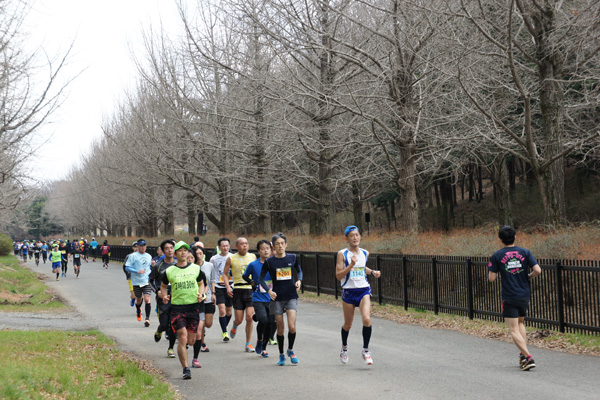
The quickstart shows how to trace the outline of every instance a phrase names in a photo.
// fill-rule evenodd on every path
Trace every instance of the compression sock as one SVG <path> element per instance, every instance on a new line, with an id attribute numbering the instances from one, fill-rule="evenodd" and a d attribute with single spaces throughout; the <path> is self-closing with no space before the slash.
<path id="1" fill-rule="evenodd" d="M 145 306 L 145 311 L 146 319 L 150 320 L 151 307 L 151 303 L 146 303 Z"/>
<path id="2" fill-rule="evenodd" d="M 226 321 L 225 330 L 226 332 L 226 328 L 230 321 L 232 317 L 232 315 L 227 315 L 226 317 Z"/>
<path id="3" fill-rule="evenodd" d="M 198 339 L 194 344 L 193 349 L 193 359 L 197 359 L 201 348 L 201 343 Z"/>
<path id="4" fill-rule="evenodd" d="M 262 341 L 264 341 L 266 326 L 267 324 L 264 322 L 259 321 L 257 325 L 256 332 L 257 330 L 257 340 Z"/>
<path id="5" fill-rule="evenodd" d="M 139 305 L 136 301 L 135 305 L 136 309 L 136 315 L 140 314 L 141 316 L 141 302 Z"/>
<path id="6" fill-rule="evenodd" d="M 225 317 L 219 317 L 219 323 L 221 327 L 222 331 L 222 332 L 226 333 L 227 331 L 227 324 L 228 322 L 227 317 L 223 316 Z"/>
<path id="7" fill-rule="evenodd" d="M 368 349 L 372 331 L 372 326 L 366 327 L 368 326 L 363 326 L 362 334 L 363 336 L 363 347 L 364 349 Z"/>
<path id="8" fill-rule="evenodd" d="M 294 333 L 289 332 L 288 335 L 288 339 L 289 343 L 288 347 L 290 350 L 293 349 L 294 344 L 296 336 L 296 335 L 295 331 Z"/>
<path id="9" fill-rule="evenodd" d="M 57 280 L 59 277 L 60 272 L 59 274 L 57 271 L 56 276 Z"/>
<path id="10" fill-rule="evenodd" d="M 171 332 L 170 336 L 169 334 L 169 348 L 172 349 L 174 348 L 177 337 L 177 336 L 174 332 Z"/>
<path id="11" fill-rule="evenodd" d="M 349 334 L 349 330 L 347 331 L 343 329 L 343 327 L 342 326 L 341 331 L 342 345 L 345 346 L 347 346 L 347 341 Z"/>
<path id="12" fill-rule="evenodd" d="M 277 335 L 278 345 L 280 354 L 284 354 L 284 336 L 282 335 Z"/>

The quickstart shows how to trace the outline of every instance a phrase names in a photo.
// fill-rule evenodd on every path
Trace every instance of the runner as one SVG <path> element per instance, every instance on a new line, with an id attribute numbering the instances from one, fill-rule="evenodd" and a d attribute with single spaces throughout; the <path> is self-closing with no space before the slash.
<path id="1" fill-rule="evenodd" d="M 104 240 L 104 242 L 102 246 L 100 246 L 100 250 L 104 268 L 108 269 L 110 260 L 110 252 L 111 248 L 108 244 L 108 240 Z"/>
<path id="2" fill-rule="evenodd" d="M 68 264 L 69 251 L 67 246 L 64 242 L 63 240 L 59 240 L 59 251 L 61 252 L 62 256 L 62 265 L 61 263 L 62 275 L 64 277 L 66 277 Z"/>
<path id="3" fill-rule="evenodd" d="M 38 241 L 34 242 L 33 250 L 35 259 L 35 262 L 36 266 L 39 266 L 40 257 L 41 249 L 41 245 Z"/>
<path id="4" fill-rule="evenodd" d="M 340 281 L 342 289 L 342 306 L 344 317 L 344 323 L 341 329 L 342 347 L 340 354 L 340 361 L 346 365 L 348 361 L 348 347 L 347 340 L 354 318 L 355 308 L 359 307 L 363 325 L 362 333 L 363 339 L 363 346 L 362 355 L 364 362 L 368 365 L 373 365 L 373 360 L 369 350 L 369 346 L 372 330 L 372 326 L 370 314 L 371 310 L 371 289 L 366 275 L 371 275 L 377 278 L 381 276 L 380 271 L 369 269 L 366 264 L 369 252 L 359 247 L 361 236 L 357 226 L 348 226 L 345 230 L 345 235 L 349 246 L 339 251 L 337 255 L 336 270 L 336 278 Z"/>
<path id="5" fill-rule="evenodd" d="M 44 241 L 42 242 L 41 251 L 43 262 L 45 264 L 48 257 L 48 253 L 49 249 L 48 245 L 46 241 Z"/>
<path id="6" fill-rule="evenodd" d="M 200 246 L 193 246 L 190 253 L 195 256 L 195 263 L 201 267 L 206 279 L 205 291 L 206 297 L 204 301 L 204 312 L 200 314 L 199 328 L 197 333 L 196 342 L 194 345 L 194 352 L 192 364 L 192 367 L 199 368 L 200 366 L 198 359 L 199 352 L 209 352 L 209 350 L 205 343 L 205 330 L 212 327 L 214 317 L 216 297 L 214 293 L 215 291 L 215 285 L 218 281 L 217 273 L 214 266 L 209 262 L 204 262 L 204 248 Z"/>
<path id="7" fill-rule="evenodd" d="M 98 243 L 93 236 L 91 243 L 90 241 L 90 247 L 93 259 L 93 263 L 94 262 L 96 261 L 98 244 Z"/>
<path id="8" fill-rule="evenodd" d="M 72 258 L 74 271 L 76 275 L 77 279 L 79 277 L 81 264 L 81 256 L 82 252 L 80 247 L 78 243 L 76 243 L 75 246 L 74 250 L 72 252 Z"/>
<path id="9" fill-rule="evenodd" d="M 169 267 L 176 264 L 174 257 L 174 251 L 175 241 L 172 239 L 167 239 L 162 242 L 159 247 L 163 254 L 160 260 L 153 266 L 149 277 L 149 281 L 153 288 L 156 294 L 157 308 L 157 313 L 159 324 L 154 335 L 155 342 L 159 342 L 162 337 L 162 332 L 166 332 L 166 336 L 169 342 L 167 356 L 171 358 L 175 358 L 174 345 L 177 337 L 175 332 L 170 327 L 170 312 L 171 306 L 170 302 L 166 303 L 163 302 L 163 294 L 161 291 L 161 282 L 163 273 Z M 171 286 L 168 285 L 166 294 L 170 294 Z"/>
<path id="10" fill-rule="evenodd" d="M 13 242 L 13 246 L 14 256 L 18 257 L 21 246 L 20 242 Z"/>
<path id="11" fill-rule="evenodd" d="M 217 246 L 219 250 L 219 253 L 211 257 L 210 263 L 214 265 L 217 274 L 220 280 L 215 285 L 216 300 L 219 311 L 219 323 L 222 330 L 222 339 L 226 342 L 230 340 L 230 339 L 227 333 L 227 327 L 232 315 L 232 309 L 233 303 L 232 298 L 227 295 L 227 291 L 223 279 L 223 273 L 227 259 L 231 256 L 230 249 L 230 239 L 223 237 L 218 240 Z M 229 281 L 230 285 L 234 284 L 230 277 L 225 277 L 225 280 Z"/>
<path id="12" fill-rule="evenodd" d="M 284 344 L 284 333 L 285 327 L 283 317 L 284 312 L 286 313 L 288 325 L 288 345 L 287 354 L 293 365 L 299 362 L 298 358 L 295 354 L 293 348 L 296 336 L 296 321 L 298 301 L 298 297 L 297 290 L 301 287 L 302 273 L 296 254 L 286 254 L 287 238 L 281 231 L 272 237 L 272 241 L 275 252 L 274 255 L 266 259 L 262 269 L 259 281 L 264 290 L 267 291 L 271 299 L 270 310 L 275 316 L 277 327 L 277 338 L 280 356 L 277 365 L 281 366 L 285 365 Z M 273 288 L 269 287 L 265 280 L 267 273 L 273 278 Z"/>
<path id="13" fill-rule="evenodd" d="M 52 245 L 52 251 L 50 255 L 50 260 L 52 264 L 52 269 L 53 273 L 56 273 L 56 279 L 58 282 L 62 263 L 63 255 L 61 251 L 59 249 L 59 244 L 56 243 Z"/>
<path id="14" fill-rule="evenodd" d="M 151 255 L 145 252 L 147 245 L 145 239 L 137 239 L 137 245 L 138 251 L 129 255 L 126 265 L 126 270 L 131 272 L 131 276 L 133 288 L 136 299 L 136 313 L 138 321 L 142 320 L 141 308 L 142 300 L 145 302 L 145 315 L 146 317 L 144 323 L 145 327 L 149 327 L 150 323 L 151 303 L 151 297 L 152 289 L 149 283 L 149 275 L 151 271 Z"/>
<path id="15" fill-rule="evenodd" d="M 249 245 L 247 238 L 240 237 L 236 241 L 236 248 L 238 252 L 227 259 L 222 276 L 227 291 L 227 295 L 233 299 L 234 316 L 235 316 L 232 329 L 230 331 L 230 335 L 231 339 L 235 338 L 238 326 L 243 322 L 245 313 L 245 331 L 246 335 L 245 352 L 254 352 L 255 350 L 251 343 L 253 324 L 254 307 L 252 301 L 252 286 L 245 281 L 242 276 L 249 264 L 257 259 L 253 253 L 248 253 Z M 230 271 L 233 278 L 234 287 L 229 286 L 228 278 Z"/>
<path id="16" fill-rule="evenodd" d="M 137 242 L 133 242 L 132 247 L 132 253 L 126 255 L 122 267 L 125 274 L 127 280 L 130 293 L 130 305 L 132 308 L 135 304 L 136 297 L 134 293 L 133 286 L 131 280 L 131 272 L 127 271 L 126 268 L 127 261 L 130 255 L 138 251 L 137 244 Z"/>
<path id="17" fill-rule="evenodd" d="M 89 262 L 89 258 L 90 246 L 86 240 L 83 241 L 82 249 L 83 257 L 86 263 L 88 263 Z"/>
<path id="18" fill-rule="evenodd" d="M 163 295 L 163 303 L 171 302 L 171 325 L 177 333 L 179 339 L 177 352 L 183 369 L 183 379 L 191 379 L 191 374 L 188 362 L 187 346 L 194 346 L 198 329 L 200 314 L 203 310 L 204 290 L 205 277 L 199 266 L 193 263 L 188 263 L 187 258 L 189 247 L 185 242 L 181 241 L 174 246 L 177 264 L 168 268 L 163 275 L 161 283 L 161 293 L 167 293 L 167 285 L 171 283 L 171 294 Z"/>
<path id="19" fill-rule="evenodd" d="M 24 241 L 20 248 L 21 253 L 23 261 L 26 262 L 27 262 L 28 253 L 29 247 L 27 241 Z"/>
<path id="20" fill-rule="evenodd" d="M 34 251 L 35 241 L 31 241 L 29 244 L 28 249 L 29 260 L 31 260 L 33 259 L 33 255 Z"/>
<path id="21" fill-rule="evenodd" d="M 258 282 L 265 260 L 271 256 L 272 250 L 270 242 L 266 240 L 260 240 L 257 244 L 258 253 L 260 258 L 249 264 L 242 277 L 247 282 L 252 284 L 253 290 L 252 297 L 255 313 L 254 318 L 257 322 L 257 342 L 255 348 L 256 353 L 265 358 L 269 356 L 266 350 L 271 336 L 276 326 L 274 317 L 270 312 L 270 304 L 271 300 L 269 295 Z M 265 274 L 265 282 L 270 289 L 273 286 L 270 274 Z"/>
<path id="22" fill-rule="evenodd" d="M 488 278 L 490 282 L 494 282 L 500 273 L 501 279 L 502 311 L 514 342 L 521 352 L 519 356 L 521 370 L 528 370 L 536 366 L 534 360 L 528 350 L 526 340 L 526 332 L 524 324 L 524 319 L 527 313 L 531 295 L 530 280 L 541 274 L 541 269 L 538 263 L 529 250 L 518 247 L 514 245 L 516 234 L 515 229 L 510 226 L 504 226 L 499 229 L 498 236 L 504 247 L 493 254 L 488 267 L 489 273 Z"/>

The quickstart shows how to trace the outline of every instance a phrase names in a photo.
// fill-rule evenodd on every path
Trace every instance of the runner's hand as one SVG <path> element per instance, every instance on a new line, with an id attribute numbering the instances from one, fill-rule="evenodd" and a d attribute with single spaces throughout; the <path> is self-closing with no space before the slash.
<path id="1" fill-rule="evenodd" d="M 164 304 L 168 304 L 168 303 L 170 299 L 170 295 L 164 295 L 163 298 L 163 302 Z"/>
<path id="2" fill-rule="evenodd" d="M 277 296 L 277 294 L 273 291 L 271 290 L 267 293 L 270 295 L 271 299 L 271 300 L 275 300 Z"/>

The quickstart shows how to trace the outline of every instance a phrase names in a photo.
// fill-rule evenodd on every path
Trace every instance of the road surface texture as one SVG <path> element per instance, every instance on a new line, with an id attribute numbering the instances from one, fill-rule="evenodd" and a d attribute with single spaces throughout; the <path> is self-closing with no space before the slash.
<path id="1" fill-rule="evenodd" d="M 600 358 L 575 355 L 532 348 L 537 367 L 528 372 L 520 371 L 518 365 L 518 352 L 513 344 L 470 336 L 452 331 L 427 329 L 374 318 L 370 349 L 374 360 L 373 366 L 364 365 L 361 355 L 362 341 L 360 315 L 356 315 L 349 339 L 349 364 L 343 365 L 339 362 L 340 330 L 343 319 L 341 308 L 303 301 L 299 304 L 295 350 L 300 362 L 292 367 L 288 357 L 285 367 L 276 366 L 278 351 L 276 346 L 269 346 L 269 358 L 263 359 L 254 353 L 245 353 L 243 324 L 235 339 L 227 343 L 222 342 L 217 317 L 212 328 L 207 331 L 207 343 L 211 352 L 200 354 L 201 369 L 192 369 L 192 379 L 184 382 L 178 359 L 167 359 L 167 340 L 154 343 L 153 334 L 157 325 L 153 296 L 151 326 L 147 328 L 135 318 L 135 308 L 130 307 L 127 283 L 120 263 L 112 263 L 108 270 L 91 261 L 82 265 L 80 278 L 76 279 L 69 264 L 69 277 L 55 281 L 48 264 L 37 267 L 29 262 L 28 267 L 47 276 L 47 284 L 78 311 L 81 315 L 32 316 L 16 313 L 0 314 L 0 328 L 87 329 L 96 328 L 116 340 L 120 348 L 152 362 L 154 366 L 161 369 L 180 393 L 189 399 L 257 399 L 261 398 L 324 399 L 530 399 L 600 399 Z M 192 348 L 189 353 L 191 364 Z M 256 339 L 254 330 L 253 345 Z"/>

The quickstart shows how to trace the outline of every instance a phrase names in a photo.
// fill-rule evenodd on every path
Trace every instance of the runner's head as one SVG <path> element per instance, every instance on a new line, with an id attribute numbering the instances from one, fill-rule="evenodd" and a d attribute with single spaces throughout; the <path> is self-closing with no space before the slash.
<path id="1" fill-rule="evenodd" d="M 236 241 L 236 249 L 238 250 L 239 254 L 243 256 L 247 253 L 249 248 L 249 244 L 247 239 L 243 237 L 239 237 Z"/>
<path id="2" fill-rule="evenodd" d="M 194 262 L 197 264 L 203 260 L 204 252 L 205 254 L 205 249 L 201 246 L 193 246 L 191 249 L 191 253 L 193 254 L 195 258 Z"/>
<path id="3" fill-rule="evenodd" d="M 178 260 L 187 260 L 188 253 L 190 248 L 188 244 L 183 241 L 180 241 L 176 243 L 174 247 L 175 255 L 176 256 Z"/>
<path id="4" fill-rule="evenodd" d="M 108 240 L 104 240 L 103 244 L 106 245 L 108 244 Z"/>
<path id="5" fill-rule="evenodd" d="M 257 250 L 261 258 L 267 258 L 271 255 L 272 251 L 272 247 L 270 242 L 266 240 L 260 240 L 257 244 Z"/>
<path id="6" fill-rule="evenodd" d="M 225 237 L 221 237 L 223 238 L 218 239 L 217 245 L 222 255 L 228 253 L 230 248 L 230 242 L 229 238 Z"/>
<path id="7" fill-rule="evenodd" d="M 145 252 L 147 244 L 145 240 L 141 238 L 137 240 L 137 246 L 138 252 L 143 253 Z"/>
<path id="8" fill-rule="evenodd" d="M 272 236 L 272 242 L 274 250 L 276 255 L 281 256 L 285 255 L 285 251 L 287 246 L 287 239 L 285 235 L 281 232 L 278 233 Z"/>
<path id="9" fill-rule="evenodd" d="M 346 226 L 344 233 L 347 241 L 350 245 L 351 246 L 357 246 L 360 242 L 361 237 L 360 232 L 357 226 L 351 225 L 347 227 Z"/>
<path id="10" fill-rule="evenodd" d="M 137 251 L 138 247 L 137 241 L 136 241 L 132 243 L 132 248 L 134 252 Z"/>
<path id="11" fill-rule="evenodd" d="M 503 244 L 507 246 L 512 245 L 514 244 L 516 233 L 515 229 L 511 226 L 505 225 L 500 228 L 498 234 L 499 239 L 501 240 Z"/>
<path id="12" fill-rule="evenodd" d="M 159 247 L 161 248 L 166 258 L 171 259 L 174 255 L 174 249 L 176 242 L 172 239 L 166 239 L 161 243 Z"/>

